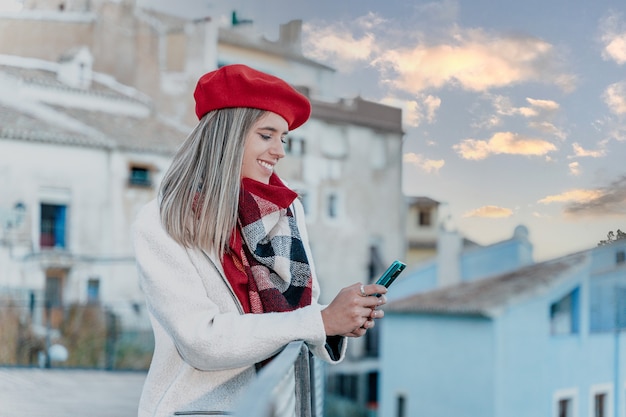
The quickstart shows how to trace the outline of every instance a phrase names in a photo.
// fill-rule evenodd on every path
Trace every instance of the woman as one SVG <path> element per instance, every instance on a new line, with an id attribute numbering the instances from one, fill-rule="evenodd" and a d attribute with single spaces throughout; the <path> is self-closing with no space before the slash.
<path id="1" fill-rule="evenodd" d="M 303 210 L 296 193 L 286 187 L 274 172 L 275 165 L 284 155 L 283 142 L 288 132 L 305 123 L 311 112 L 309 100 L 280 79 L 242 65 L 230 65 L 206 74 L 198 82 L 194 95 L 199 123 L 178 151 L 161 184 L 158 200 L 152 201 L 141 210 L 134 225 L 134 239 L 141 286 L 145 294 L 155 337 L 155 350 L 139 405 L 139 416 L 226 414 L 234 409 L 238 399 L 261 366 L 291 341 L 304 340 L 315 355 L 330 363 L 340 362 L 346 351 L 345 337 L 360 337 L 385 313 L 376 308 L 385 303 L 385 297 L 367 297 L 372 294 L 387 292 L 384 286 L 355 284 L 342 290 L 328 306 L 318 305 L 319 288 L 308 242 Z"/>

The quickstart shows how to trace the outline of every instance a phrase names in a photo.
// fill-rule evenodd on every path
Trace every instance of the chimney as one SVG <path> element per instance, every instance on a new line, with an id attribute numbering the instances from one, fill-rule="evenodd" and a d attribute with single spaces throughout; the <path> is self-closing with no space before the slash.
<path id="1" fill-rule="evenodd" d="M 302 55 L 302 42 L 301 38 L 302 30 L 302 20 L 293 20 L 285 24 L 280 25 L 280 31 L 278 43 L 286 49 L 293 53 L 297 54 Z"/>

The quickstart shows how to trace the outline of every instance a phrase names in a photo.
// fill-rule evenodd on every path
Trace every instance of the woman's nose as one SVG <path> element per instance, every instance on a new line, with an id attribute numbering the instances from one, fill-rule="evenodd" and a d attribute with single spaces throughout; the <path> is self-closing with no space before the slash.
<path id="1" fill-rule="evenodd" d="M 271 151 L 275 156 L 279 158 L 283 158 L 285 155 L 284 145 L 282 141 L 282 139 L 278 138 L 278 139 L 274 141 Z"/>

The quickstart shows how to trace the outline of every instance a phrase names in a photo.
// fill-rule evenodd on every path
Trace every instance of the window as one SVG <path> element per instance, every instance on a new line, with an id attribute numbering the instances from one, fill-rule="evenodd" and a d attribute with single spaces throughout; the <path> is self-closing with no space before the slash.
<path id="1" fill-rule="evenodd" d="M 327 214 L 330 219 L 336 219 L 339 215 L 339 198 L 337 194 L 335 193 L 329 193 L 327 199 Z"/>
<path id="2" fill-rule="evenodd" d="M 613 417 L 613 407 L 612 400 L 613 386 L 610 382 L 604 384 L 599 384 L 591 386 L 590 395 L 590 410 L 589 417 Z"/>
<path id="3" fill-rule="evenodd" d="M 87 283 L 87 304 L 98 304 L 100 300 L 99 294 L 100 292 L 100 280 L 97 278 L 90 278 Z"/>
<path id="4" fill-rule="evenodd" d="M 571 399 L 560 399 L 558 403 L 558 417 L 573 417 L 572 403 Z"/>
<path id="5" fill-rule="evenodd" d="M 301 156 L 305 155 L 306 145 L 304 138 L 288 136 L 287 141 L 285 147 L 285 153 L 295 156 Z"/>
<path id="6" fill-rule="evenodd" d="M 575 388 L 570 388 L 556 391 L 553 396 L 553 417 L 578 417 L 577 405 L 578 403 L 578 390 Z"/>
<path id="7" fill-rule="evenodd" d="M 593 416 L 596 417 L 607 417 L 606 410 L 606 394 L 604 393 L 599 393 L 594 396 L 594 412 Z"/>
<path id="8" fill-rule="evenodd" d="M 623 251 L 618 251 L 616 254 L 616 263 L 619 264 L 624 263 L 626 260 L 626 253 Z"/>
<path id="9" fill-rule="evenodd" d="M 55 308 L 62 306 L 62 277 L 54 275 L 46 275 L 45 292 L 45 303 L 46 307 Z"/>
<path id="10" fill-rule="evenodd" d="M 375 409 L 378 402 L 378 372 L 369 372 L 367 375 L 367 402 L 370 409 L 373 408 Z"/>
<path id="11" fill-rule="evenodd" d="M 418 212 L 418 222 L 419 226 L 431 226 L 431 209 L 421 208 Z"/>
<path id="12" fill-rule="evenodd" d="M 40 233 L 40 246 L 43 248 L 66 248 L 66 205 L 45 204 L 41 204 Z"/>
<path id="13" fill-rule="evenodd" d="M 397 410 L 396 415 L 398 417 L 406 417 L 406 398 L 403 394 L 399 394 L 396 399 L 396 406 Z"/>
<path id="14" fill-rule="evenodd" d="M 136 166 L 131 166 L 130 171 L 129 184 L 137 186 L 148 187 L 152 185 L 151 177 L 151 173 L 150 169 L 146 167 Z"/>
<path id="15" fill-rule="evenodd" d="M 577 288 L 550 306 L 550 314 L 551 334 L 555 335 L 560 334 L 576 334 L 579 330 L 579 289 Z"/>
<path id="16" fill-rule="evenodd" d="M 345 398 L 356 400 L 358 395 L 358 376 L 349 374 L 335 374 L 329 381 L 329 392 Z"/>
<path id="17" fill-rule="evenodd" d="M 386 269 L 386 265 L 384 263 L 382 259 L 381 251 L 382 243 L 382 239 L 375 237 L 373 237 L 369 247 L 368 275 L 368 283 L 372 283 L 379 278 L 380 274 Z"/>

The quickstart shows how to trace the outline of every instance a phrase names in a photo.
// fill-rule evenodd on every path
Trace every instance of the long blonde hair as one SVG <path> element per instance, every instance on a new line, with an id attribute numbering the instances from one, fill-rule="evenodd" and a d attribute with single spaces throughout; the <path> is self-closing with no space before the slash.
<path id="1" fill-rule="evenodd" d="M 231 234 L 237 224 L 237 219 L 241 172 L 245 140 L 248 132 L 257 120 L 265 114 L 264 110 L 248 108 L 227 108 L 209 112 L 201 120 L 178 150 L 169 168 L 165 174 L 159 190 L 161 220 L 165 229 L 172 238 L 185 247 L 205 249 L 223 256 L 227 248 Z"/>

